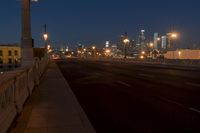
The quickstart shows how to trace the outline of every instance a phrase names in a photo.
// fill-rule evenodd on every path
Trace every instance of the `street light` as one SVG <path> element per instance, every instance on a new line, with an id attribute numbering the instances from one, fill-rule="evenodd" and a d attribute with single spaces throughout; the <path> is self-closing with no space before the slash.
<path id="1" fill-rule="evenodd" d="M 154 46 L 153 42 L 152 44 L 151 42 L 149 46 L 151 47 L 149 48 L 151 48 L 155 47 Z"/>
<path id="2" fill-rule="evenodd" d="M 171 38 L 175 39 L 176 38 L 178 37 L 177 33 L 171 33 Z"/>
<path id="3" fill-rule="evenodd" d="M 127 38 L 126 37 L 123 41 L 124 45 L 124 59 L 128 58 L 127 57 L 127 54 L 126 56 L 127 52 L 127 45 L 129 44 L 130 40 Z"/>
<path id="4" fill-rule="evenodd" d="M 95 50 L 97 48 L 94 46 L 92 46 L 92 49 Z"/>
<path id="5" fill-rule="evenodd" d="M 44 47 L 44 56 L 46 57 L 47 56 L 47 52 L 48 48 L 47 46 L 48 34 L 46 32 L 43 34 L 44 44 L 45 42 Z"/>
<path id="6" fill-rule="evenodd" d="M 49 34 L 45 33 L 43 35 L 44 40 L 47 41 L 48 39 L 48 35 Z"/>
<path id="7" fill-rule="evenodd" d="M 175 32 L 171 32 L 167 34 L 168 42 L 168 46 L 166 46 L 170 49 L 176 48 L 175 47 L 172 43 L 174 42 L 172 41 L 178 38 L 178 34 Z"/>
<path id="8" fill-rule="evenodd" d="M 96 56 L 95 50 L 97 48 L 94 46 L 92 46 L 93 54 L 95 58 Z"/>

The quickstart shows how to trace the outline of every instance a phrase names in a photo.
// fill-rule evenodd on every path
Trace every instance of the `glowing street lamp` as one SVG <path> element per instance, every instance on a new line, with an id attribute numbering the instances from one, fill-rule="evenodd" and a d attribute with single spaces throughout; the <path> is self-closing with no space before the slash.
<path id="1" fill-rule="evenodd" d="M 47 41 L 48 39 L 48 35 L 49 34 L 45 33 L 43 35 L 44 40 Z"/>
<path id="2" fill-rule="evenodd" d="M 172 33 L 171 36 L 171 38 L 175 39 L 176 38 L 179 36 L 175 33 Z"/>
<path id="3" fill-rule="evenodd" d="M 94 46 L 92 46 L 92 49 L 95 50 L 97 48 Z"/>
<path id="4" fill-rule="evenodd" d="M 126 37 L 123 41 L 124 45 L 124 59 L 128 58 L 127 57 L 127 54 L 126 56 L 127 52 L 127 46 L 130 42 L 131 41 L 127 38 Z"/>
<path id="5" fill-rule="evenodd" d="M 131 41 L 127 38 L 123 40 L 123 41 L 125 45 L 129 43 Z"/>
<path id="6" fill-rule="evenodd" d="M 149 48 L 151 48 L 155 47 L 154 46 L 153 42 L 152 44 L 151 42 L 149 46 L 151 47 Z"/>

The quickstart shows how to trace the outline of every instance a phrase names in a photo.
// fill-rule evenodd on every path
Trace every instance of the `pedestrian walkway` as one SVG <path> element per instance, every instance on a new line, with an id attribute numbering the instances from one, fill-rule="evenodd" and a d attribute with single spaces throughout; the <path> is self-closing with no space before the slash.
<path id="1" fill-rule="evenodd" d="M 25 105 L 22 113 L 15 121 L 9 133 L 96 133 L 86 116 L 84 112 L 70 88 L 68 84 L 65 80 L 63 76 L 55 62 L 51 61 L 48 66 L 48 68 L 39 86 L 35 88 L 34 92 L 30 98 Z"/>

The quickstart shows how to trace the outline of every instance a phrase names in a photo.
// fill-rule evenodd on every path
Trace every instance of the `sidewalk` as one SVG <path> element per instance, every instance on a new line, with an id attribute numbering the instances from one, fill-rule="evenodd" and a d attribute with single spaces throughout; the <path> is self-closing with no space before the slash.
<path id="1" fill-rule="evenodd" d="M 35 88 L 35 89 L 32 95 L 25 105 L 22 113 L 15 121 L 9 133 L 96 133 L 84 112 L 70 88 L 68 84 L 65 80 L 56 64 L 52 60 L 48 66 L 46 73 L 44 75 L 39 87 Z"/>

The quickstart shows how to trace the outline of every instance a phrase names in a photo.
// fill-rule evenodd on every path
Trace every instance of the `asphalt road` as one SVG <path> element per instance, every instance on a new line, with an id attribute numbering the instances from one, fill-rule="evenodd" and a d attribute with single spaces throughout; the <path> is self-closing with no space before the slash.
<path id="1" fill-rule="evenodd" d="M 65 77 L 86 113 L 91 122 L 98 133 L 194 133 L 200 133 L 200 70 L 181 69 L 164 67 L 143 65 L 131 63 L 117 62 L 110 62 L 86 61 L 75 59 L 69 59 L 67 60 L 62 60 L 56 61 Z"/>

